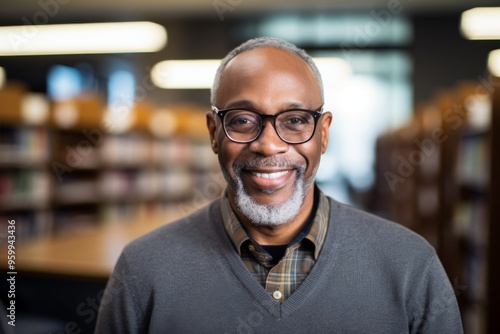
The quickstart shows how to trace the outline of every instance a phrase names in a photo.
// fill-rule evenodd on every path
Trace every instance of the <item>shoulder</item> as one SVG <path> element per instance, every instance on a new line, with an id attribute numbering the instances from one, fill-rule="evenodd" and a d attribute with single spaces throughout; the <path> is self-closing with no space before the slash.
<path id="1" fill-rule="evenodd" d="M 333 253 L 337 254 L 343 265 L 350 270 L 370 276 L 370 279 L 388 283 L 401 291 L 407 297 L 412 293 L 409 291 L 420 285 L 425 286 L 431 277 L 434 282 L 441 282 L 446 285 L 447 279 L 435 250 L 423 237 L 401 225 L 363 211 L 331 200 L 331 210 L 328 235 L 333 239 Z"/>
<path id="2" fill-rule="evenodd" d="M 330 199 L 330 226 L 341 241 L 344 247 L 350 247 L 346 243 L 360 247 L 374 254 L 391 256 L 403 259 L 409 257 L 413 258 L 418 257 L 423 260 L 431 258 L 435 256 L 435 250 L 424 238 L 404 226 L 358 209 L 335 201 Z"/>
<path id="3" fill-rule="evenodd" d="M 362 292 L 364 286 L 371 288 L 362 296 L 367 297 L 374 294 L 372 287 L 377 286 L 376 292 L 383 292 L 378 301 L 391 300 L 392 304 L 395 300 L 399 308 L 405 309 L 408 317 L 409 327 L 419 332 L 446 333 L 444 332 L 462 333 L 460 317 L 453 289 L 434 249 L 423 237 L 403 226 L 357 209 L 331 200 L 331 212 L 329 226 L 329 233 L 337 246 L 333 248 L 341 260 L 339 262 L 346 276 L 353 272 L 352 281 L 357 282 L 362 279 L 364 283 L 355 287 Z"/>
<path id="4" fill-rule="evenodd" d="M 202 248 L 213 243 L 217 235 L 213 227 L 216 220 L 220 217 L 219 200 L 215 200 L 206 206 L 188 215 L 173 222 L 164 225 L 144 235 L 139 237 L 128 244 L 123 251 L 121 255 L 139 261 L 148 259 L 167 258 L 175 258 L 175 254 L 191 254 L 198 248 Z"/>

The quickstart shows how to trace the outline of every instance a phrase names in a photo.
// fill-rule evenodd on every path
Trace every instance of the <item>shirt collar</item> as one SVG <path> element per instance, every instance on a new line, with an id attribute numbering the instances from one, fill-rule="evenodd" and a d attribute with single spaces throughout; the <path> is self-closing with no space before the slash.
<path id="1" fill-rule="evenodd" d="M 315 185 L 316 189 L 315 194 L 319 194 L 319 201 L 317 210 L 315 214 L 313 222 L 309 230 L 302 239 L 306 239 L 312 242 L 315 248 L 314 251 L 314 256 L 316 260 L 318 257 L 324 242 L 328 225 L 330 207 L 328 199 L 320 189 Z M 241 248 L 244 243 L 250 239 L 232 209 L 226 194 L 221 197 L 221 212 L 225 229 L 230 239 L 238 253 L 241 257 Z M 293 244 L 303 241 L 301 240 L 297 240 L 295 238 Z"/>

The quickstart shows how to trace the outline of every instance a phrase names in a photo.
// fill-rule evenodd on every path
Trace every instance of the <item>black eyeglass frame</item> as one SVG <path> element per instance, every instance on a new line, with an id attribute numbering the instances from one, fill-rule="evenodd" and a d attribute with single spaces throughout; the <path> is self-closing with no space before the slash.
<path id="1" fill-rule="evenodd" d="M 219 110 L 214 104 L 211 109 L 215 113 L 218 115 L 221 120 L 222 126 L 227 137 L 232 141 L 236 143 L 250 143 L 254 141 L 259 138 L 265 125 L 264 119 L 272 119 L 271 123 L 276 133 L 283 142 L 290 144 L 302 144 L 307 142 L 312 139 L 315 133 L 317 127 L 317 123 L 319 119 L 323 112 L 323 104 L 318 108 L 314 110 L 296 108 L 284 110 L 272 115 L 263 114 L 253 109 L 237 107 Z M 292 111 L 300 111 L 309 113 L 313 117 L 314 123 L 314 128 L 310 136 L 307 140 L 296 142 L 292 142 L 284 139 L 281 135 L 276 126 L 276 120 L 278 116 L 284 113 Z M 261 119 L 261 125 L 259 130 L 255 137 L 249 140 L 236 140 L 229 135 L 224 122 L 224 116 L 229 112 L 234 110 L 242 110 L 252 112 L 258 115 Z"/>

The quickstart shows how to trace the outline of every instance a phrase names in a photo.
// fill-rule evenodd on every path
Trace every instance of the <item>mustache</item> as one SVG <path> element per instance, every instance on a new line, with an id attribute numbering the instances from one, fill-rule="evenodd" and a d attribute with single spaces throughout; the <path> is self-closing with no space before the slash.
<path id="1" fill-rule="evenodd" d="M 292 161 L 285 159 L 281 159 L 274 157 L 268 158 L 258 158 L 240 163 L 234 163 L 233 166 L 234 171 L 238 174 L 244 169 L 251 168 L 276 167 L 284 168 L 283 167 L 296 169 L 300 172 L 304 172 L 306 168 L 305 164 Z"/>

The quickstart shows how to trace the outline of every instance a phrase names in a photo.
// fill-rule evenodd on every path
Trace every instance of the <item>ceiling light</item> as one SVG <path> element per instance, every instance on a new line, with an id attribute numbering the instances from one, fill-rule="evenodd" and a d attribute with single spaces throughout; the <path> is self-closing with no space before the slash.
<path id="1" fill-rule="evenodd" d="M 168 60 L 157 63 L 153 68 L 151 72 L 152 81 L 157 87 L 168 89 L 211 89 L 217 69 L 221 61 L 216 59 L 212 60 L 204 59 L 206 60 Z M 321 73 L 325 87 L 335 86 L 351 74 L 351 68 L 348 62 L 339 58 L 314 58 L 315 61 Z"/>
<path id="2" fill-rule="evenodd" d="M 161 88 L 172 89 L 210 89 L 213 83 L 216 71 L 220 63 L 220 60 L 167 60 L 159 63 L 154 66 L 151 72 L 153 83 Z"/>
<path id="3" fill-rule="evenodd" d="M 489 53 L 488 62 L 488 68 L 490 72 L 493 76 L 500 77 L 500 49 L 492 51 Z"/>
<path id="4" fill-rule="evenodd" d="M 153 52 L 161 50 L 167 43 L 167 33 L 163 26 L 150 22 L 121 22 L 117 23 L 98 23 L 18 26 L 10 26 L 0 27 L 0 56 L 32 55 L 114 53 L 147 52 Z"/>
<path id="5" fill-rule="evenodd" d="M 464 12 L 461 17 L 461 31 L 464 36 L 469 39 L 500 39 L 500 7 L 477 7 Z"/>

